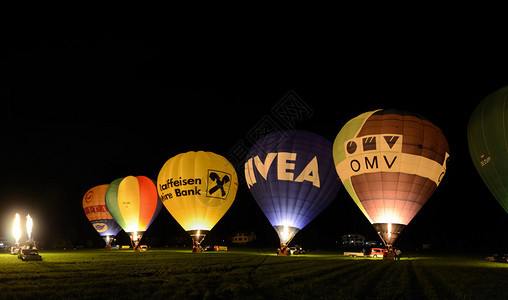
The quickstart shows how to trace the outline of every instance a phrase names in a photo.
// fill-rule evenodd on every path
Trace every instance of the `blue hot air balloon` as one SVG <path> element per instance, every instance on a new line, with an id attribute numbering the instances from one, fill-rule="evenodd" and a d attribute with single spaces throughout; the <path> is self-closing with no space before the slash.
<path id="1" fill-rule="evenodd" d="M 246 157 L 245 172 L 247 184 L 254 198 L 278 234 L 282 247 L 287 246 L 296 233 L 308 224 L 330 204 L 335 197 L 341 185 L 334 164 L 332 152 L 332 143 L 320 135 L 305 131 L 278 131 L 270 134 L 260 139 L 252 148 Z"/>

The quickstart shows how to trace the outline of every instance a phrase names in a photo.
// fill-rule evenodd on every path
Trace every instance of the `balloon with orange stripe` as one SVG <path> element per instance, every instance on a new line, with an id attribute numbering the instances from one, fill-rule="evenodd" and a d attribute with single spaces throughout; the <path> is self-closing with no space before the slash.
<path id="1" fill-rule="evenodd" d="M 162 204 L 158 196 L 156 187 L 153 181 L 147 177 L 143 176 L 128 176 L 124 178 L 119 178 L 111 182 L 106 192 L 106 204 L 109 211 L 118 224 L 123 228 L 123 230 L 131 236 L 132 241 L 138 243 L 144 233 L 157 216 L 162 206 Z"/>
<path id="2" fill-rule="evenodd" d="M 117 235 L 121 228 L 111 215 L 106 207 L 105 198 L 106 192 L 108 188 L 109 184 L 102 184 L 89 189 L 83 198 L 82 203 L 85 214 L 95 229 L 106 242 L 106 247 L 109 247 L 113 237 Z"/>

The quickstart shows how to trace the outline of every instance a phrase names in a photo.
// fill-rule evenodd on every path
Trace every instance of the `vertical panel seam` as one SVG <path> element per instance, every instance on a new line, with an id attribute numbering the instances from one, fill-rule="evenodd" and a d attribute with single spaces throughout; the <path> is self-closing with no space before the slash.
<path id="1" fill-rule="evenodd" d="M 484 103 L 482 108 L 481 117 L 481 122 L 482 136 L 484 140 L 485 145 L 489 156 L 490 156 L 490 150 L 488 146 L 488 144 L 486 140 L 484 128 L 484 111 L 486 104 L 487 103 Z M 501 182 L 500 177 L 495 164 L 492 164 L 492 166 L 496 174 L 498 180 Z M 503 184 L 501 184 L 502 190 L 504 191 L 505 195 L 508 194 Z"/>

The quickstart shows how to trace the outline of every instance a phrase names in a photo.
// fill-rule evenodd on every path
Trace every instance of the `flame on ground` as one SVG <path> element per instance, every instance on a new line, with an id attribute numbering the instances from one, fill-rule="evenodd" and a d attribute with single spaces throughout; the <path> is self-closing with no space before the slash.
<path id="1" fill-rule="evenodd" d="M 26 218 L 27 218 L 26 222 L 26 226 L 27 230 L 28 239 L 31 240 L 31 236 L 33 224 L 33 221 L 29 214 L 28 214 Z"/>
<path id="2" fill-rule="evenodd" d="M 17 212 L 13 223 L 13 227 L 12 232 L 17 244 L 19 243 L 19 240 L 21 236 L 21 229 L 20 220 L 20 216 Z"/>

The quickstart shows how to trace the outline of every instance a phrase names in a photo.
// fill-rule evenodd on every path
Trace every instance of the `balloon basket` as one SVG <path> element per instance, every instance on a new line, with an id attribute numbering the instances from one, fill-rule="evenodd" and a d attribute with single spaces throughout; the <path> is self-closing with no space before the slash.
<path id="1" fill-rule="evenodd" d="M 21 248 L 18 257 L 20 259 L 23 261 L 42 261 L 42 257 L 39 255 L 38 250 L 34 241 L 28 241 L 26 245 Z"/>
<path id="2" fill-rule="evenodd" d="M 38 249 L 21 249 L 21 252 L 18 257 L 20 259 L 23 261 L 42 261 L 42 257 L 38 254 Z"/>
<path id="3" fill-rule="evenodd" d="M 395 256 L 394 252 L 385 252 L 383 256 L 383 260 L 394 260 L 394 254 Z"/>
<path id="4" fill-rule="evenodd" d="M 10 253 L 13 255 L 19 255 L 20 253 L 20 251 L 21 247 L 20 249 L 19 244 L 15 244 L 15 246 L 12 246 L 11 249 Z"/>
<path id="5" fill-rule="evenodd" d="M 139 240 L 135 241 L 134 242 L 131 238 L 131 243 L 133 250 L 133 252 L 140 252 Z"/>
<path id="6" fill-rule="evenodd" d="M 277 251 L 277 255 L 280 256 L 290 256 L 291 254 L 289 247 L 282 247 L 284 248 L 279 248 Z"/>
<path id="7" fill-rule="evenodd" d="M 193 243 L 192 253 L 201 253 L 204 251 L 202 246 L 201 245 L 201 244 L 209 231 L 210 230 L 189 230 L 188 233 L 191 236 Z"/>

